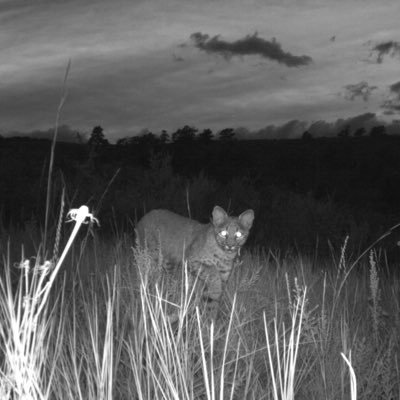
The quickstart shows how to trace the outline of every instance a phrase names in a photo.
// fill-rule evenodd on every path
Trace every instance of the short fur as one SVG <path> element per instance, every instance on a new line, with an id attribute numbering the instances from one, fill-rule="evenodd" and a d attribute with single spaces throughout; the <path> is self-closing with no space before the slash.
<path id="1" fill-rule="evenodd" d="M 238 217 L 230 217 L 220 206 L 214 206 L 211 223 L 203 224 L 166 210 L 153 210 L 146 214 L 137 224 L 137 233 L 140 245 L 147 247 L 152 254 L 156 254 L 160 251 L 165 262 L 170 266 L 182 265 L 182 259 L 187 260 L 189 269 L 193 274 L 197 275 L 205 284 L 204 296 L 209 303 L 209 307 L 213 317 L 217 315 L 218 305 L 224 287 L 239 257 L 241 248 L 245 243 L 254 220 L 254 210 L 247 210 Z"/>

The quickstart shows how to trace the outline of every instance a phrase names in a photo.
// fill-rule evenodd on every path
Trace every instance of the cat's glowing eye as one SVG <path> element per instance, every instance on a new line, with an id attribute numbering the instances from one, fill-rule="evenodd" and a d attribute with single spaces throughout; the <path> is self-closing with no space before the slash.
<path id="1" fill-rule="evenodd" d="M 241 232 L 239 231 L 238 230 L 235 234 L 236 237 L 239 238 L 243 236 Z"/>
<path id="2" fill-rule="evenodd" d="M 219 233 L 220 236 L 225 237 L 228 235 L 228 231 L 224 230 L 220 232 Z"/>

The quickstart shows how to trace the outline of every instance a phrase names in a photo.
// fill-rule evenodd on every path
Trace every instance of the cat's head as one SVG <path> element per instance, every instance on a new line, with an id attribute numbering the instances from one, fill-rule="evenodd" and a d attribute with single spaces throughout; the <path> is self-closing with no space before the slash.
<path id="1" fill-rule="evenodd" d="M 215 206 L 212 213 L 212 222 L 214 229 L 216 240 L 219 246 L 224 250 L 231 253 L 238 253 L 240 249 L 245 243 L 254 220 L 254 212 L 250 209 L 244 212 L 237 217 L 230 217 L 220 206 Z"/>

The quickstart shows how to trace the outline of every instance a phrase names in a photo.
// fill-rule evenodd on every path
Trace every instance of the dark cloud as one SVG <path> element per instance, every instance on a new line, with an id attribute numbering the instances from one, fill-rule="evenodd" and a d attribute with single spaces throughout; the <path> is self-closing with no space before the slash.
<path id="1" fill-rule="evenodd" d="M 389 86 L 390 92 L 389 98 L 386 100 L 384 102 L 381 106 L 384 110 L 385 115 L 392 115 L 400 113 L 400 81 Z"/>
<path id="2" fill-rule="evenodd" d="M 344 96 L 347 100 L 353 100 L 357 97 L 361 97 L 364 101 L 368 101 L 370 96 L 371 96 L 373 90 L 377 89 L 377 86 L 370 86 L 366 81 L 362 81 L 356 84 L 349 84 L 345 86 L 344 87 L 345 91 Z"/>
<path id="3" fill-rule="evenodd" d="M 313 137 L 326 136 L 334 136 L 335 132 L 335 124 L 323 120 L 319 120 L 311 123 L 307 130 L 310 132 Z"/>
<path id="4" fill-rule="evenodd" d="M 391 85 L 390 86 L 390 91 L 396 95 L 399 100 L 400 100 L 400 81 L 395 83 Z"/>
<path id="5" fill-rule="evenodd" d="M 297 120 L 293 120 L 281 125 L 269 125 L 257 131 L 251 132 L 248 137 L 251 137 L 255 139 L 268 139 L 275 138 L 284 139 L 299 138 L 306 130 L 310 132 L 313 137 L 329 137 L 336 136 L 343 128 L 347 127 L 350 129 L 350 133 L 353 134 L 356 129 L 363 127 L 368 133 L 373 126 L 385 124 L 378 119 L 375 113 L 365 113 L 349 118 L 341 118 L 331 122 L 320 120 L 310 123 L 306 121 Z M 387 126 L 388 134 L 392 125 Z M 397 127 L 397 133 L 399 130 L 397 125 Z"/>
<path id="6" fill-rule="evenodd" d="M 209 35 L 198 32 L 192 34 L 190 37 L 198 49 L 211 53 L 216 53 L 221 55 L 228 59 L 233 56 L 257 55 L 276 61 L 289 67 L 296 67 L 309 64 L 313 61 L 311 57 L 304 55 L 300 56 L 292 55 L 291 53 L 283 51 L 281 46 L 274 37 L 271 41 L 261 38 L 255 33 L 252 35 L 248 35 L 244 38 L 231 42 L 221 40 L 219 36 L 210 37 Z"/>
<path id="7" fill-rule="evenodd" d="M 383 42 L 376 45 L 372 48 L 371 53 L 376 53 L 376 62 L 378 63 L 382 63 L 385 56 L 387 55 L 393 57 L 397 55 L 398 57 L 400 54 L 400 42 L 392 41 L 386 41 L 388 42 Z"/>
<path id="8" fill-rule="evenodd" d="M 373 126 L 377 124 L 381 123 L 377 117 L 375 113 L 368 112 L 356 116 L 343 119 L 341 118 L 337 120 L 334 124 L 334 129 L 336 132 L 342 129 L 347 126 L 352 130 L 355 130 L 362 127 L 369 129 Z"/>
<path id="9" fill-rule="evenodd" d="M 303 132 L 307 129 L 308 123 L 309 122 L 297 120 L 292 120 L 280 125 L 269 125 L 259 130 L 251 133 L 254 139 L 268 139 L 273 138 L 288 139 L 297 138 L 301 136 Z"/>
<path id="10" fill-rule="evenodd" d="M 396 111 L 396 106 L 390 105 L 385 105 L 385 104 L 381 107 L 383 108 L 388 107 L 383 112 L 384 115 L 389 116 L 393 116 L 399 113 L 400 113 L 400 106 L 399 108 L 398 106 Z"/>
<path id="11" fill-rule="evenodd" d="M 378 124 L 383 124 L 377 117 L 375 113 L 368 112 L 351 117 L 347 118 L 340 118 L 335 121 L 331 122 L 323 121 L 318 121 L 314 122 L 309 126 L 308 130 L 312 135 L 316 137 L 321 136 L 336 136 L 343 128 L 348 127 L 351 133 L 352 133 L 359 128 L 365 128 L 367 132 L 374 126 Z"/>

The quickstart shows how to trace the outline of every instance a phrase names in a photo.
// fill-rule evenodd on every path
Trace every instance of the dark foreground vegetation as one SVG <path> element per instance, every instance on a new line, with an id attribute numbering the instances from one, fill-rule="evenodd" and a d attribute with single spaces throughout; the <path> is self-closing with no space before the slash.
<path id="1" fill-rule="evenodd" d="M 327 256 L 332 248 L 340 248 L 345 238 L 349 235 L 349 250 L 358 252 L 375 241 L 391 227 L 400 222 L 400 137 L 388 135 L 289 140 L 237 141 L 228 136 L 225 140 L 212 141 L 208 139 L 186 140 L 184 136 L 170 144 L 151 134 L 121 140 L 115 145 L 110 145 L 104 138 L 93 135 L 87 144 L 58 143 L 56 147 L 52 211 L 53 218 L 58 215 L 61 191 L 65 186 L 67 197 L 67 208 L 86 203 L 102 222 L 101 235 L 112 232 L 113 227 L 132 232 L 135 220 L 152 208 L 166 208 L 202 221 L 207 221 L 214 205 L 219 204 L 234 214 L 253 207 L 257 216 L 250 240 L 250 246 L 279 248 L 283 251 L 292 248 L 308 254 Z M 44 216 L 45 193 L 50 145 L 50 141 L 19 138 L 0 139 L 0 201 L 2 226 L 22 226 L 42 223 Z M 398 252 L 398 231 L 394 231 L 378 244 L 394 258 Z"/>
<path id="2" fill-rule="evenodd" d="M 179 141 L 169 144 L 149 136 L 139 140 L 125 140 L 114 146 L 98 139 L 84 145 L 57 143 L 52 185 L 48 234 L 44 237 L 44 218 L 50 142 L 21 139 L 0 139 L 0 322 L 0 399 L 40 400 L 157 399 L 202 400 L 246 399 L 303 400 L 383 400 L 400 398 L 400 284 L 397 267 L 397 230 L 387 231 L 400 222 L 399 205 L 400 138 L 392 136 L 274 141 Z M 233 273 L 222 299 L 219 318 L 211 323 L 204 311 L 193 278 L 182 269 L 170 274 L 152 261 L 145 249 L 136 248 L 133 235 L 135 221 L 149 209 L 161 206 L 206 222 L 215 203 L 235 214 L 253 207 L 257 219 L 241 264 Z M 84 218 L 90 218 L 93 224 L 76 231 Z M 67 218 L 74 221 L 64 224 L 66 211 L 74 208 Z"/>

